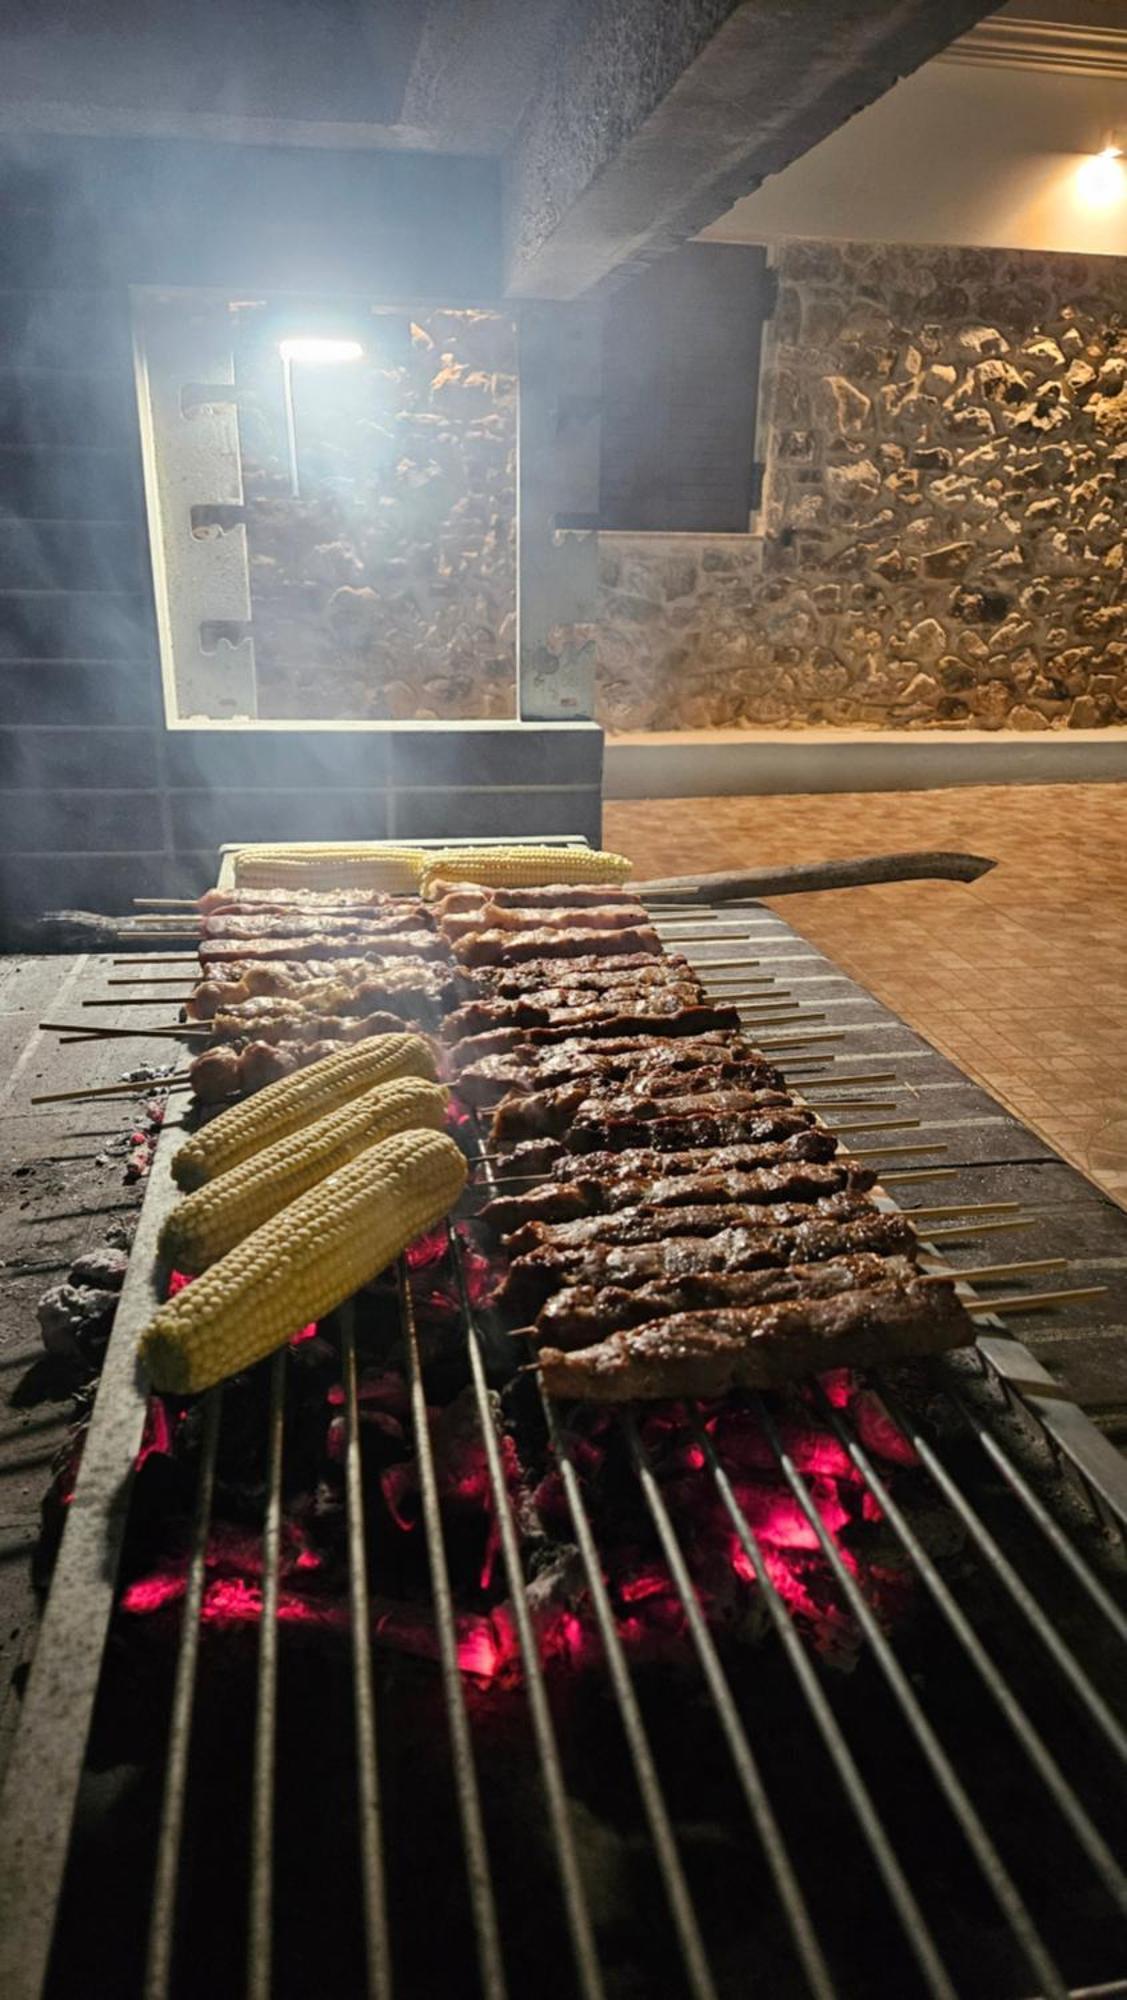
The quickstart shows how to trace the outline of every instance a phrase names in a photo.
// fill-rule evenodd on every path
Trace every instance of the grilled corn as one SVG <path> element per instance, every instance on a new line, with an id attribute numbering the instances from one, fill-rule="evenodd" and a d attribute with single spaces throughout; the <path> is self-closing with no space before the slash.
<path id="1" fill-rule="evenodd" d="M 466 1181 L 466 1160 L 450 1138 L 428 1130 L 395 1134 L 367 1150 L 287 1205 L 158 1310 L 141 1336 L 140 1356 L 156 1389 L 191 1394 L 207 1388 L 273 1352 L 305 1324 L 322 1317 L 383 1271 L 415 1238 L 439 1221 L 456 1202 Z"/>
<path id="2" fill-rule="evenodd" d="M 172 1161 L 172 1177 L 183 1190 L 191 1190 L 238 1166 L 241 1162 L 386 1081 L 408 1074 L 433 1081 L 438 1073 L 432 1051 L 420 1037 L 408 1034 L 377 1035 L 350 1046 L 266 1087 L 251 1098 L 225 1110 L 180 1146 Z"/>
<path id="3" fill-rule="evenodd" d="M 390 892 L 410 893 L 416 890 L 427 857 L 422 849 L 371 844 L 246 850 L 234 855 L 234 872 L 237 886 L 300 887 L 312 889 L 361 888 Z"/>
<path id="4" fill-rule="evenodd" d="M 441 1086 L 408 1076 L 377 1087 L 351 1103 L 276 1141 L 189 1195 L 168 1215 L 160 1234 L 160 1254 L 171 1267 L 192 1275 L 202 1272 L 284 1207 L 364 1150 L 396 1132 L 425 1128 L 442 1130 L 448 1094 Z"/>
<path id="5" fill-rule="evenodd" d="M 441 849 L 426 856 L 420 887 L 424 897 L 439 892 L 439 883 L 468 881 L 492 887 L 530 887 L 587 882 L 620 885 L 630 873 L 632 865 L 627 858 L 612 852 L 576 847 L 552 847 L 531 845 Z"/>

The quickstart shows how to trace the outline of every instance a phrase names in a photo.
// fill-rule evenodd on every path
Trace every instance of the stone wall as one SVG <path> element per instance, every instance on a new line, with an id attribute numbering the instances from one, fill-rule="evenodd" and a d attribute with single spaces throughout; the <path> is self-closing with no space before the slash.
<path id="1" fill-rule="evenodd" d="M 300 416 L 301 498 L 292 499 L 280 400 L 275 341 L 256 340 L 253 326 L 240 331 L 239 379 L 254 391 L 240 413 L 260 717 L 412 720 L 497 719 L 515 716 L 515 535 L 516 359 L 512 320 L 480 310 L 442 310 L 374 315 L 371 359 L 304 381 Z"/>
<path id="2" fill-rule="evenodd" d="M 613 729 L 775 725 L 1041 730 L 1127 723 L 1127 264 L 1117 260 L 954 249 L 790 244 L 779 253 L 779 302 L 765 364 L 765 538 L 604 537 L 600 717 Z"/>

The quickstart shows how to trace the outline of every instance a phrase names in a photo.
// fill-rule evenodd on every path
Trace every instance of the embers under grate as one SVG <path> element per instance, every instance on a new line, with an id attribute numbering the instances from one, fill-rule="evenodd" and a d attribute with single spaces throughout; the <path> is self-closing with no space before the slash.
<path id="1" fill-rule="evenodd" d="M 684 1412 L 610 1418 L 594 1474 L 590 1431 L 547 1406 L 541 1413 L 576 1549 L 573 1608 L 527 1591 L 529 1526 L 488 1382 L 490 1335 L 464 1299 L 464 1357 L 487 1485 L 474 1540 L 451 1518 L 427 1395 L 436 1375 L 405 1271 L 399 1279 L 407 1422 L 416 1444 L 417 1550 L 392 1578 L 362 1464 L 368 1335 L 350 1312 L 338 1328 L 345 1598 L 290 1587 L 314 1546 L 294 1556 L 294 1490 L 305 1473 L 300 1347 L 264 1366 L 250 1392 L 214 1392 L 197 1412 L 195 1524 L 181 1563 L 131 1535 L 124 1604 L 107 1656 L 91 1753 L 125 1793 L 73 1847 L 49 1991 L 84 1991 L 83 1966 L 113 1963 L 113 1993 L 391 1994 L 744 1994 L 754 1971 L 770 1994 L 1030 1996 L 1117 1990 L 1127 1893 L 1114 1857 L 1127 1833 L 1119 1698 L 1127 1620 L 1093 1561 L 1100 1529 L 1054 1474 L 1049 1512 L 1037 1467 L 997 1421 L 1004 1395 L 985 1361 L 945 1366 L 859 1405 L 829 1384 L 794 1408 L 748 1400 Z M 685 1460 L 729 1528 L 733 1575 L 763 1631 L 727 1626 L 702 1583 L 701 1508 L 684 1506 Z M 466 1611 L 487 1513 L 499 1544 L 488 1590 L 505 1614 Z M 851 1535 L 832 1496 L 836 1477 L 873 1539 Z M 642 1547 L 639 1522 L 649 1523 L 643 1564 L 624 1576 L 621 1549 Z"/>

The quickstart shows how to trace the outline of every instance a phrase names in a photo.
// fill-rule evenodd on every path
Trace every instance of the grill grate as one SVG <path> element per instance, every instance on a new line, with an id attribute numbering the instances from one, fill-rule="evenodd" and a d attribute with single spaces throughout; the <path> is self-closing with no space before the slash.
<path id="1" fill-rule="evenodd" d="M 519 1912 L 499 1861 L 498 1746 L 493 1723 L 464 1668 L 418 1334 L 406 1265 L 398 1273 L 398 1298 L 441 1689 L 432 1753 L 448 1764 L 465 1893 L 452 1920 L 455 1969 L 442 1991 L 494 1999 L 530 1991 L 528 1934 L 545 1927 L 542 1992 L 609 2000 L 656 1990 L 718 2000 L 750 1991 L 862 2000 L 892 1992 L 980 2000 L 1127 1994 L 1127 1883 L 1114 1851 L 1127 1829 L 1127 1736 L 1120 1715 L 1127 1630 L 1121 1587 L 1127 1484 L 1123 1465 L 1018 1343 L 990 1332 L 972 1356 L 929 1363 L 926 1417 L 894 1373 L 873 1383 L 960 1551 L 952 1573 L 845 1411 L 820 1386 L 816 1412 L 898 1545 L 931 1615 L 919 1632 L 885 1620 L 823 1516 L 812 1481 L 792 1455 L 772 1404 L 749 1397 L 778 1478 L 808 1527 L 844 1612 L 861 1633 L 863 1660 L 853 1676 L 834 1676 L 812 1653 L 702 1410 L 689 1410 L 687 1430 L 758 1595 L 772 1647 L 732 1653 L 701 1608 L 687 1527 L 666 1494 L 643 1423 L 629 1408 L 611 1419 L 685 1630 L 684 1671 L 670 1711 L 622 1642 L 599 1533 L 567 1415 L 540 1398 L 606 1667 L 593 1731 L 591 1702 L 561 1700 L 541 1657 L 527 1595 L 527 1537 L 505 1471 L 492 1378 L 493 1331 L 473 1306 L 460 1235 L 451 1229 L 447 1245 L 464 1326 L 465 1356 L 512 1612 L 525 1745 L 531 1758 L 558 1918 L 538 1904 Z M 239 1960 L 216 1979 L 213 1951 L 193 1965 L 201 1894 L 190 1873 L 200 1831 L 191 1795 L 211 1727 L 200 1687 L 207 1560 L 231 1401 L 220 1388 L 204 1398 L 194 1514 L 164 1750 L 151 1891 L 138 1966 L 111 1989 L 153 2000 L 217 1992 L 421 1995 L 436 1991 L 404 1891 L 404 1843 L 415 1839 L 398 1764 L 390 1794 L 384 1772 L 396 1758 L 402 1691 L 373 1653 L 373 1566 L 364 1489 L 356 1319 L 349 1307 L 337 1317 L 345 1427 L 343 1466 L 350 1622 L 351 1798 L 345 1815 L 355 1836 L 362 1971 L 312 1984 L 285 1961 L 279 1847 L 294 1814 L 280 1588 L 292 1354 L 262 1365 L 261 1594 L 249 1724 L 231 1734 L 245 1750 L 250 1808 L 226 1840 L 244 1911 Z M 4 1992 L 20 2000 L 40 1993 L 85 1730 L 71 1725 L 51 1837 L 29 1863 L 19 1815 L 41 1833 L 25 1745 L 6 1799 L 2 1848 L 29 1906 L 8 1923 Z M 649 1940 L 609 1919 L 573 1781 L 577 1754 L 598 1759 L 613 1736 L 607 1783 L 633 1785 L 629 1846 L 644 1836 L 649 1860 L 630 1868 Z M 100 1400 L 120 1433 L 103 1466 L 135 1457 L 140 1431 L 125 1347 L 145 1314 L 125 1312 Z M 696 1755 L 736 1845 L 717 1869 L 725 1893 L 745 1882 L 749 1910 L 721 1916 L 708 1880 L 710 1831 L 692 1824 Z M 27 1720 L 41 1790 L 59 1767 L 47 1726 L 75 1671 L 72 1659 L 53 1691 L 39 1679 Z M 56 1589 L 44 1640 L 76 1639 Z M 56 1953 L 46 1990 L 67 1995 L 72 1959 Z M 102 1643 L 97 1618 L 84 1667 L 92 1700 Z M 807 1836 L 822 1813 L 831 1830 L 813 1865 Z M 1071 1925 L 1044 1882 L 1059 1867 Z M 843 1886 L 826 1883 L 823 1861 L 837 1851 Z M 111 1643 L 103 1674 L 121 1672 Z"/>

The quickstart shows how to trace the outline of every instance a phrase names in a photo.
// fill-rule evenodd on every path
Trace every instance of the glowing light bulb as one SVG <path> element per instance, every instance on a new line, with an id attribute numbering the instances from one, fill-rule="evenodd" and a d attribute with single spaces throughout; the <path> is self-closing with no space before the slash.
<path id="1" fill-rule="evenodd" d="M 1084 160 L 1076 173 L 1076 190 L 1081 199 L 1089 206 L 1095 208 L 1107 208 L 1122 199 L 1127 191 L 1127 180 L 1119 148 L 1110 145 L 1097 154 Z"/>
<path id="2" fill-rule="evenodd" d="M 284 361 L 289 363 L 330 364 L 349 362 L 362 358 L 364 350 L 359 342 L 351 339 L 312 337 L 293 337 L 279 342 L 279 351 Z"/>

